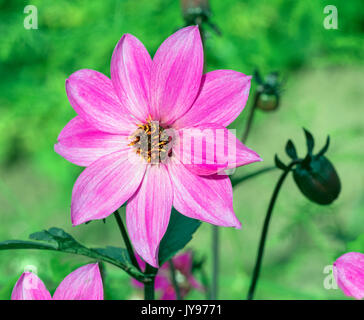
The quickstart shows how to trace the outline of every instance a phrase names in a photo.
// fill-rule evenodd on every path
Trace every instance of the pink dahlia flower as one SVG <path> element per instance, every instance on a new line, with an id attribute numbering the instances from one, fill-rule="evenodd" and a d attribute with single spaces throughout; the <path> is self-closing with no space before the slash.
<path id="1" fill-rule="evenodd" d="M 350 252 L 343 255 L 337 259 L 333 265 L 334 275 L 338 285 L 343 291 L 347 296 L 351 296 L 359 300 L 364 299 L 364 254 L 356 252 Z"/>
<path id="2" fill-rule="evenodd" d="M 60 283 L 53 296 L 53 300 L 103 300 L 103 284 L 99 269 L 97 262 L 96 264 L 89 264 L 77 269 L 71 273 Z M 52 298 L 41 279 L 33 273 L 29 272 L 24 272 L 15 285 L 13 289 L 11 299 L 14 300 L 51 300 Z"/>
<path id="3" fill-rule="evenodd" d="M 192 289 L 196 289 L 201 291 L 204 290 L 203 286 L 196 280 L 192 273 L 193 255 L 191 251 L 187 251 L 187 252 L 177 255 L 172 259 L 176 274 L 175 273 L 176 278 L 180 291 L 181 297 L 184 298 Z M 160 300 L 176 300 L 177 298 L 176 294 L 171 277 L 170 267 L 169 262 L 165 262 L 158 271 L 157 275 L 155 279 L 155 290 L 160 291 L 161 295 Z M 132 283 L 135 287 L 142 288 L 143 284 L 135 279 L 131 279 Z M 137 256 L 138 262 L 143 271 L 145 268 L 145 263 Z"/>
<path id="4" fill-rule="evenodd" d="M 186 27 L 173 34 L 162 43 L 152 60 L 142 43 L 132 35 L 125 34 L 116 46 L 111 59 L 111 79 L 96 71 L 85 69 L 73 73 L 66 81 L 66 90 L 70 103 L 78 115 L 68 123 L 59 136 L 55 151 L 71 162 L 86 167 L 75 183 L 72 194 L 71 213 L 73 225 L 107 217 L 128 201 L 126 208 L 126 221 L 131 240 L 138 254 L 152 266 L 158 267 L 158 250 L 160 242 L 168 226 L 172 205 L 183 215 L 221 226 L 240 228 L 240 223 L 234 213 L 232 203 L 232 187 L 228 176 L 219 174 L 224 170 L 244 165 L 261 160 L 257 154 L 243 145 L 236 137 L 225 128 L 241 113 L 247 101 L 251 77 L 232 70 L 218 70 L 203 74 L 203 50 L 198 27 Z"/>

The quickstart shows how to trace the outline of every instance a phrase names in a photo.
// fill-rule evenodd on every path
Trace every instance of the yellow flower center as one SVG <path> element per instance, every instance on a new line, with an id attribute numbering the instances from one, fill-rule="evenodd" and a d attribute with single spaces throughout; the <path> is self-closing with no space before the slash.
<path id="1" fill-rule="evenodd" d="M 129 145 L 135 148 L 137 154 L 144 158 L 147 162 L 155 164 L 164 161 L 170 153 L 169 151 L 171 139 L 164 128 L 160 126 L 158 121 L 149 120 L 144 124 L 138 125 L 138 129 L 129 137 L 131 141 Z"/>

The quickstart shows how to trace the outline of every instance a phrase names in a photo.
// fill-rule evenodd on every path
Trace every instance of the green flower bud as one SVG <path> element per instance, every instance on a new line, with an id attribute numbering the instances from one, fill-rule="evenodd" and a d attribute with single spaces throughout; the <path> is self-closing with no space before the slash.
<path id="1" fill-rule="evenodd" d="M 296 183 L 301 192 L 309 199 L 314 202 L 323 205 L 331 204 L 338 196 L 341 189 L 341 185 L 339 177 L 332 163 L 324 156 L 313 156 L 311 159 L 302 161 L 301 163 L 297 164 L 293 171 L 293 176 Z"/>
<path id="2" fill-rule="evenodd" d="M 280 99 L 281 83 L 278 79 L 278 72 L 273 72 L 267 75 L 263 81 L 258 71 L 255 71 L 255 78 L 258 84 L 256 95 L 256 107 L 264 111 L 271 111 L 275 110 L 279 107 Z"/>
<path id="3" fill-rule="evenodd" d="M 341 190 L 341 185 L 339 177 L 333 165 L 324 155 L 328 150 L 330 142 L 330 138 L 328 137 L 325 146 L 315 155 L 313 155 L 313 151 L 315 144 L 314 137 L 308 130 L 304 129 L 305 139 L 306 137 L 307 155 L 303 158 L 299 158 L 296 149 L 292 140 L 288 140 L 285 149 L 286 153 L 291 159 L 291 163 L 287 165 L 280 160 L 276 154 L 275 159 L 276 168 L 286 171 L 292 171 L 295 182 L 301 192 L 310 200 L 316 203 L 324 205 L 331 204 L 338 196 Z"/>

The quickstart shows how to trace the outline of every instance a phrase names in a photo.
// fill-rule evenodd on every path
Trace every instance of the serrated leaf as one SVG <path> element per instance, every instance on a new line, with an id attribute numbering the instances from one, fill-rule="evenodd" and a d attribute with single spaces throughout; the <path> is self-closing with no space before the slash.
<path id="1" fill-rule="evenodd" d="M 287 166 L 281 161 L 277 155 L 275 155 L 274 159 L 276 167 L 282 170 L 286 170 Z"/>
<path id="2" fill-rule="evenodd" d="M 287 154 L 290 158 L 294 160 L 297 159 L 297 154 L 296 149 L 292 141 L 293 140 L 288 140 L 288 141 L 285 148 Z"/>
<path id="3" fill-rule="evenodd" d="M 179 250 L 183 249 L 188 242 L 192 239 L 194 233 L 202 223 L 198 220 L 189 218 L 183 215 L 178 212 L 173 208 L 171 214 L 171 216 L 167 230 L 161 242 L 159 250 L 159 262 L 160 266 L 173 257 Z"/>
<path id="4" fill-rule="evenodd" d="M 88 249 L 82 245 L 74 239 L 71 235 L 67 233 L 62 229 L 53 227 L 48 230 L 45 230 L 31 234 L 28 238 L 39 241 L 43 241 L 57 244 L 59 250 L 63 251 L 70 250 L 67 252 L 73 252 L 85 249 Z"/>
<path id="5" fill-rule="evenodd" d="M 311 155 L 314 147 L 314 139 L 312 135 L 309 131 L 304 128 L 303 128 L 306 140 L 307 147 L 308 153 L 309 154 Z"/>
<path id="6" fill-rule="evenodd" d="M 84 246 L 63 230 L 58 228 L 50 228 L 49 230 L 45 230 L 31 234 L 29 238 L 43 242 L 11 240 L 0 242 L 0 250 L 23 249 L 32 249 L 49 250 L 68 253 L 71 253 L 84 256 L 112 264 L 122 269 L 138 280 L 144 280 L 144 275 L 134 267 L 131 262 L 125 249 L 112 247 L 91 249 Z"/>

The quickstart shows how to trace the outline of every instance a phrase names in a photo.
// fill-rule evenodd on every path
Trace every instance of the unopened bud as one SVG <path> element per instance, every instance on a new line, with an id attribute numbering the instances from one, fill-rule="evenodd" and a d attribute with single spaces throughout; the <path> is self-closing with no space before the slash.
<path id="1" fill-rule="evenodd" d="M 264 111 L 271 111 L 276 110 L 279 106 L 280 98 L 281 82 L 278 81 L 278 72 L 273 72 L 267 75 L 264 80 L 260 76 L 259 72 L 255 72 L 255 78 L 258 84 L 258 87 L 256 92 L 257 98 L 257 108 L 258 108 Z"/>

